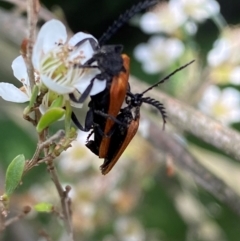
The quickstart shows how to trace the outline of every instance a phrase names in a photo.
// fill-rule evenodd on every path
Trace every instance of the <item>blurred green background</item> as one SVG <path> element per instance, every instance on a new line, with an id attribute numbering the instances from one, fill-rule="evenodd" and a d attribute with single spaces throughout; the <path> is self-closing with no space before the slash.
<path id="1" fill-rule="evenodd" d="M 76 215 L 74 222 L 76 231 L 77 240 L 100 240 L 109 241 L 113 240 L 130 241 L 156 240 L 177 241 L 240 241 L 240 220 L 239 216 L 205 190 L 195 184 L 193 180 L 183 173 L 169 178 L 166 173 L 166 167 L 162 162 L 157 164 L 158 159 L 164 159 L 164 155 L 149 147 L 139 135 L 124 158 L 131 162 L 125 175 L 113 189 L 109 188 L 105 195 L 99 193 L 99 197 L 89 198 L 96 189 L 90 184 L 98 186 L 95 182 L 87 181 L 89 177 L 94 178 L 105 187 L 114 182 L 115 178 L 113 173 L 109 178 L 102 177 L 99 171 L 87 173 L 64 173 L 64 168 L 59 170 L 63 182 L 72 184 L 75 194 L 75 201 L 72 208 L 81 209 L 81 201 L 77 201 L 77 197 L 82 200 L 82 196 L 77 194 L 79 186 L 83 185 L 87 189 L 85 199 L 90 202 L 96 212 L 93 218 L 88 220 L 85 216 Z M 40 2 L 49 10 L 61 15 L 62 10 L 70 29 L 74 32 L 83 31 L 89 32 L 98 38 L 116 18 L 128 8 L 139 1 L 127 0 L 68 0 L 56 1 L 46 0 Z M 21 112 L 25 105 L 17 105 L 0 100 L 0 191 L 3 192 L 4 184 L 4 173 L 10 161 L 17 155 L 22 153 L 29 159 L 35 149 L 36 136 L 33 127 L 23 120 Z M 4 233 L 0 233 L 0 238 L 5 241 L 10 240 L 18 241 L 39 240 L 38 231 L 44 229 L 56 240 L 68 240 L 62 234 L 61 222 L 56 222 L 57 217 L 47 214 L 33 214 L 33 215 L 10 226 Z M 150 36 L 144 33 L 137 27 L 131 24 L 127 24 L 110 39 L 109 44 L 120 43 L 124 45 L 124 50 L 131 58 L 131 74 L 152 83 L 158 79 L 160 75 L 148 75 L 141 70 L 141 65 L 133 57 L 133 47 L 142 42 L 147 42 Z M 52 185 L 44 164 L 30 171 L 23 179 L 23 185 L 18 188 L 14 197 L 10 216 L 18 213 L 22 206 L 34 203 L 32 195 L 28 190 L 37 189 L 52 193 L 46 186 Z M 1 35 L 0 40 L 0 76 L 2 81 L 18 84 L 12 75 L 11 62 L 19 53 L 19 46 L 9 40 L 7 36 Z M 195 39 L 201 50 L 200 55 L 203 59 L 211 48 L 219 33 L 212 21 L 208 20 L 199 26 Z M 240 20 L 240 0 L 222 1 L 219 1 L 221 12 L 228 24 L 238 24 Z M 135 165 L 142 165 L 146 170 L 150 164 L 157 170 L 152 170 L 138 176 L 134 173 Z M 188 139 L 189 143 L 206 149 L 213 150 L 210 146 L 189 135 Z M 99 167 L 100 161 L 90 153 L 85 154 L 86 149 L 82 143 L 83 160 L 88 155 Z M 138 152 L 147 158 L 144 164 L 136 164 L 135 156 Z M 10 12 L 14 9 L 12 4 L 0 1 L 0 7 Z M 117 202 L 110 201 L 116 190 L 124 197 Z M 214 159 L 226 158 L 215 150 Z M 63 125 L 58 123 L 53 127 L 52 132 Z M 232 162 L 239 169 L 239 165 L 229 158 L 227 162 Z M 185 205 L 185 209 L 178 208 L 180 204 Z M 125 202 L 129 203 L 130 207 L 125 208 Z M 16 29 L 8 29 L 14 32 Z M 141 158 L 136 162 L 141 162 Z"/>

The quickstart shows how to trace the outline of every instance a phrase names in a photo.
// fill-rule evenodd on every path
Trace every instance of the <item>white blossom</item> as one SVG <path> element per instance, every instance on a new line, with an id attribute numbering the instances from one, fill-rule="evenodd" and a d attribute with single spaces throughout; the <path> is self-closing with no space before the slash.
<path id="1" fill-rule="evenodd" d="M 230 50 L 231 46 L 231 42 L 226 39 L 221 38 L 216 41 L 215 41 L 213 49 L 209 52 L 207 58 L 209 65 L 215 67 L 220 65 L 226 61 L 227 61 L 230 56 L 231 52 Z"/>
<path id="2" fill-rule="evenodd" d="M 67 94 L 72 93 L 76 90 L 81 93 L 84 91 L 90 82 L 100 71 L 96 68 L 79 68 L 75 66 L 78 64 L 83 64 L 93 56 L 94 50 L 89 41 L 88 40 L 79 45 L 75 45 L 85 39 L 90 38 L 97 43 L 97 40 L 92 35 L 81 32 L 75 34 L 67 43 L 67 34 L 65 26 L 59 20 L 51 20 L 43 25 L 39 33 L 35 44 L 33 50 L 32 62 L 36 72 L 38 73 L 42 82 L 51 90 L 60 94 Z M 106 81 L 103 81 L 95 79 L 90 95 L 94 95 L 104 90 L 106 86 Z"/>
<path id="3" fill-rule="evenodd" d="M 176 4 L 172 4 L 171 1 L 169 4 L 165 3 L 159 4 L 160 5 L 151 12 L 148 12 L 144 14 L 141 18 L 140 22 L 140 26 L 144 32 L 149 33 L 154 33 L 161 32 L 172 33 L 182 25 L 186 20 L 186 16 L 182 10 L 182 8 L 179 8 Z"/>
<path id="4" fill-rule="evenodd" d="M 140 44 L 135 48 L 134 53 L 135 56 L 137 60 L 141 62 L 145 71 L 149 73 L 157 73 L 163 70 L 172 64 L 176 59 L 180 57 L 184 50 L 184 46 L 182 42 L 180 40 L 172 38 L 167 38 L 155 36 L 151 37 L 147 44 Z"/>
<path id="5" fill-rule="evenodd" d="M 23 86 L 20 88 L 15 87 L 13 84 L 2 82 L 0 84 L 0 95 L 4 100 L 13 102 L 22 103 L 29 101 L 29 100 L 31 96 L 31 91 L 28 77 L 27 73 L 26 66 L 22 57 L 23 56 L 18 56 L 13 62 L 11 68 L 12 66 L 14 76 L 21 82 Z"/>
<path id="6" fill-rule="evenodd" d="M 235 67 L 230 73 L 230 83 L 238 85 L 240 85 L 240 67 L 239 65 Z"/>
<path id="7" fill-rule="evenodd" d="M 40 85 L 43 83 L 49 90 L 48 94 L 44 96 L 44 104 L 39 108 L 42 110 L 48 108 L 51 103 L 48 103 L 49 97 L 53 93 L 57 93 L 54 95 L 64 95 L 67 100 L 68 98 L 68 94 L 74 92 L 83 93 L 92 80 L 101 71 L 96 68 L 80 68 L 76 65 L 83 64 L 93 56 L 94 52 L 93 47 L 88 40 L 83 42 L 78 47 L 77 43 L 88 38 L 92 39 L 97 45 L 97 40 L 92 35 L 80 32 L 76 34 L 67 42 L 67 34 L 65 26 L 59 20 L 51 20 L 46 23 L 43 26 L 40 30 L 33 48 L 32 62 L 34 67 L 35 84 Z M 19 56 L 13 60 L 12 67 L 14 76 L 24 85 L 19 89 L 12 84 L 4 82 L 0 83 L 0 96 L 5 100 L 19 103 L 23 103 L 29 101 L 31 97 L 31 90 L 26 65 L 22 56 Z M 90 95 L 94 95 L 102 91 L 106 88 L 106 80 L 101 80 L 95 79 Z"/>
<path id="8" fill-rule="evenodd" d="M 202 22 L 208 18 L 209 18 L 215 15 L 219 14 L 220 10 L 220 6 L 218 2 L 214 0 L 170 0 L 170 4 L 171 3 L 175 4 L 177 8 L 182 8 L 185 14 L 192 19 L 198 22 Z"/>
<path id="9" fill-rule="evenodd" d="M 218 87 L 214 85 L 212 85 L 207 88 L 199 104 L 200 109 L 207 114 L 215 118 L 220 121 L 224 124 L 229 124 L 235 122 L 239 122 L 240 120 L 240 92 L 235 89 L 231 87 L 225 88 L 222 90 Z"/>

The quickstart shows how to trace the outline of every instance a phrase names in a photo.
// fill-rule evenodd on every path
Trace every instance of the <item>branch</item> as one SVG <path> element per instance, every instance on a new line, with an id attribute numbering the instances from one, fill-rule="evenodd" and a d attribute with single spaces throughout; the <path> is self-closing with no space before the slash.
<path id="1" fill-rule="evenodd" d="M 64 137 L 65 133 L 65 131 L 64 130 L 60 130 L 48 139 L 46 141 L 40 142 L 38 144 L 35 152 L 31 160 L 27 163 L 25 167 L 24 174 L 30 170 L 32 168 L 40 163 L 44 162 L 40 159 L 40 155 L 41 153 L 44 149 L 45 148 L 51 145 L 53 142 L 58 140 Z M 51 158 L 50 160 L 54 159 L 52 158 L 54 157 L 50 156 Z M 45 161 L 49 161 L 49 159 L 47 160 L 43 160 Z M 48 156 L 49 158 L 49 155 Z"/>
<path id="2" fill-rule="evenodd" d="M 52 239 L 51 238 L 45 230 L 40 230 L 39 233 L 45 240 L 46 238 L 46 241 L 52 241 Z"/>
<path id="3" fill-rule="evenodd" d="M 68 195 L 71 189 L 71 187 L 70 186 L 66 186 L 64 191 L 59 180 L 56 170 L 54 166 L 53 161 L 49 161 L 48 164 L 48 169 L 51 176 L 53 182 L 61 199 L 61 204 L 63 215 L 64 216 L 63 220 L 69 236 L 70 240 L 71 241 L 75 240 L 74 239 L 73 236 L 73 231 L 71 219 L 71 200 Z"/>
<path id="4" fill-rule="evenodd" d="M 167 113 L 168 119 L 173 125 L 182 130 L 190 133 L 219 149 L 238 161 L 240 161 L 240 134 L 236 131 L 227 127 L 198 111 L 189 106 L 188 105 L 170 97 L 167 95 L 156 89 L 154 89 L 148 94 L 152 96 L 151 97 L 161 101 L 164 105 L 166 109 Z M 144 90 L 148 88 L 149 86 L 136 79 L 132 77 L 130 81 L 132 89 L 134 93 L 140 93 Z"/>
<path id="5" fill-rule="evenodd" d="M 29 78 L 30 84 L 31 89 L 33 89 L 34 84 L 35 86 L 34 69 L 32 63 L 32 55 L 33 45 L 35 41 L 36 29 L 36 25 L 38 20 L 39 4 L 38 0 L 27 0 L 27 4 L 28 28 L 28 33 L 27 40 L 28 38 L 27 49 L 26 62 L 27 70 Z"/>
<path id="6" fill-rule="evenodd" d="M 28 206 L 25 206 L 22 211 L 22 213 L 16 216 L 11 218 L 6 221 L 5 220 L 4 227 L 4 228 L 20 220 L 26 216 L 31 210 L 32 209 Z"/>
<path id="7" fill-rule="evenodd" d="M 179 167 L 182 171 L 186 171 L 195 181 L 201 187 L 209 192 L 219 200 L 226 204 L 226 205 L 240 216 L 240 196 L 230 187 L 222 180 L 214 175 L 213 173 L 206 168 L 191 154 L 180 144 L 176 141 L 172 134 L 166 133 L 166 131 L 162 131 L 160 127 L 147 118 L 150 122 L 148 132 L 148 136 L 143 138 L 146 138 L 156 149 L 160 149 L 165 152 L 170 154 L 173 160 L 174 164 Z M 144 113 L 142 113 L 143 117 Z M 150 115 L 145 115 L 146 116 Z"/>
<path id="8" fill-rule="evenodd" d="M 39 18 L 45 21 L 52 20 L 50 19 L 57 18 L 57 16 L 56 16 L 50 11 L 44 7 L 43 6 L 39 6 Z M 26 1 L 18 0 L 3 0 L 1 1 L 5 1 L 13 4 L 17 6 L 20 10 L 25 11 L 27 8 L 27 3 Z"/>

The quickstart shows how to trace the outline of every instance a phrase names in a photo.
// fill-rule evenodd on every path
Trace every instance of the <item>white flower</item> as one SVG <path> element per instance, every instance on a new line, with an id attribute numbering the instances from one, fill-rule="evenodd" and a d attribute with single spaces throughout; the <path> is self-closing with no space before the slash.
<path id="1" fill-rule="evenodd" d="M 13 102 L 22 103 L 29 101 L 29 100 L 31 96 L 31 90 L 29 85 L 29 81 L 27 73 L 26 66 L 22 57 L 23 56 L 19 56 L 13 61 L 12 66 L 14 76 L 24 85 L 20 88 L 15 87 L 13 84 L 7 83 L 3 83 L 5 82 L 0 83 L 0 95 L 4 100 Z"/>
<path id="2" fill-rule="evenodd" d="M 26 66 L 24 60 L 22 56 L 18 56 L 13 62 L 12 65 L 13 73 L 16 78 L 23 84 L 23 86 L 19 88 L 16 87 L 12 84 L 8 83 L 4 83 L 4 82 L 0 83 L 0 95 L 4 100 L 13 102 L 18 103 L 24 103 L 29 101 L 31 97 L 31 90 L 28 76 Z M 44 95 L 42 102 L 42 103 L 39 107 L 39 109 L 42 114 L 46 112 L 47 108 L 48 109 L 52 102 L 51 100 L 54 93 L 50 91 L 48 93 Z M 36 83 L 37 81 L 37 76 L 36 78 Z"/>
<path id="3" fill-rule="evenodd" d="M 97 44 L 97 40 L 91 35 L 80 32 L 76 34 L 66 43 L 67 37 L 65 26 L 59 20 L 51 20 L 44 24 L 39 33 L 33 48 L 32 62 L 33 62 L 35 78 L 35 82 L 38 86 L 43 82 L 50 90 L 47 95 L 44 96 L 43 105 L 39 107 L 42 110 L 47 109 L 51 103 L 48 101 L 50 96 L 54 91 L 58 95 L 65 95 L 65 99 L 68 99 L 68 94 L 75 92 L 83 93 L 92 80 L 101 71 L 96 68 L 79 68 L 75 66 L 84 63 L 93 56 L 94 50 L 92 46 L 88 40 L 77 46 L 75 45 L 83 40 L 88 38 L 92 40 Z M 5 100 L 19 103 L 23 103 L 29 101 L 31 97 L 31 90 L 25 62 L 22 56 L 18 56 L 12 63 L 12 67 L 14 75 L 23 85 L 20 89 L 9 83 L 0 83 L 0 96 Z M 89 95 L 94 95 L 102 91 L 106 88 L 106 80 L 95 80 Z M 74 106 L 79 107 L 80 106 L 73 103 Z"/>
<path id="4" fill-rule="evenodd" d="M 94 50 L 88 39 L 77 47 L 76 44 L 85 39 L 90 38 L 97 43 L 97 41 L 92 35 L 81 32 L 75 34 L 67 43 L 67 34 L 65 26 L 59 20 L 50 20 L 42 26 L 33 49 L 33 53 L 32 60 L 35 70 L 39 75 L 42 82 L 51 90 L 59 94 L 67 94 L 72 93 L 76 90 L 81 93 L 86 89 L 90 82 L 100 71 L 96 68 L 79 68 L 75 66 L 78 64 L 83 64 L 93 56 Z M 90 95 L 94 95 L 104 90 L 106 86 L 106 81 L 102 81 L 95 79 Z"/>
<path id="5" fill-rule="evenodd" d="M 188 20 L 183 27 L 184 27 L 185 31 L 190 35 L 195 35 L 197 31 L 198 27 L 195 22 Z"/>
<path id="6" fill-rule="evenodd" d="M 224 62 L 227 61 L 230 56 L 231 52 L 230 50 L 231 48 L 231 43 L 226 39 L 221 38 L 216 41 L 215 41 L 213 49 L 209 52 L 207 58 L 209 65 L 215 67 L 220 65 Z"/>
<path id="7" fill-rule="evenodd" d="M 240 44 L 239 40 L 240 36 L 240 28 L 238 27 L 228 27 L 226 28 L 225 28 L 221 35 L 221 37 L 214 42 L 213 49 L 209 52 L 207 57 L 208 61 L 208 62 L 211 66 L 216 67 L 223 64 L 227 64 L 234 65 L 233 67 L 240 64 L 240 53 L 239 55 L 240 48 Z"/>
<path id="8" fill-rule="evenodd" d="M 146 236 L 144 229 L 142 225 L 137 219 L 130 217 L 129 217 L 124 216 L 117 219 L 114 224 L 114 228 L 119 240 L 124 241 L 134 241 L 145 240 L 145 234 Z"/>
<path id="9" fill-rule="evenodd" d="M 171 65 L 176 59 L 180 57 L 184 50 L 184 46 L 182 42 L 177 39 L 171 38 L 167 38 L 155 36 L 150 38 L 148 44 L 141 44 L 136 47 L 134 51 L 134 54 L 137 60 L 138 60 L 143 63 L 143 68 L 146 72 L 151 73 L 157 73 L 161 71 Z"/>
<path id="10" fill-rule="evenodd" d="M 238 85 L 240 85 L 240 67 L 239 65 L 235 67 L 230 73 L 230 83 Z"/>
<path id="11" fill-rule="evenodd" d="M 161 32 L 172 33 L 182 25 L 186 20 L 186 16 L 182 10 L 182 8 L 179 8 L 176 4 L 172 4 L 171 1 L 169 4 L 165 3 L 160 4 L 159 6 L 155 8 L 152 12 L 148 12 L 144 14 L 141 18 L 140 22 L 140 26 L 144 32 L 149 33 L 154 33 Z"/>
<path id="12" fill-rule="evenodd" d="M 220 13 L 220 7 L 218 2 L 214 0 L 170 0 L 171 3 L 176 4 L 176 7 L 181 8 L 182 8 L 186 15 L 198 22 L 202 22 L 208 18 L 209 18 Z"/>
<path id="13" fill-rule="evenodd" d="M 199 104 L 200 109 L 207 114 L 215 118 L 220 121 L 224 124 L 229 124 L 235 122 L 239 122 L 240 120 L 240 92 L 235 89 L 231 87 L 225 88 L 222 91 L 219 87 L 212 85 L 207 88 L 200 103 Z"/>

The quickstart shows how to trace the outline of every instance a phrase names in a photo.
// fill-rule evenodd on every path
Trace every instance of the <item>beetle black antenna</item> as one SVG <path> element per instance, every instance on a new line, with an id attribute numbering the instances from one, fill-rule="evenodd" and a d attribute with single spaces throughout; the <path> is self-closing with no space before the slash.
<path id="1" fill-rule="evenodd" d="M 167 117 L 165 109 L 163 105 L 163 104 L 156 100 L 152 98 L 148 97 L 140 99 L 143 101 L 141 102 L 143 102 L 153 106 L 159 110 L 162 116 L 163 122 L 163 130 L 164 130 L 166 122 Z"/>
<path id="2" fill-rule="evenodd" d="M 124 13 L 120 15 L 118 19 L 113 22 L 113 23 L 107 30 L 99 39 L 98 41 L 100 46 L 102 46 L 116 31 L 120 28 L 137 13 L 142 11 L 143 10 L 155 5 L 160 1 L 158 0 L 147 0 L 140 2 L 133 6 Z"/>
<path id="3" fill-rule="evenodd" d="M 156 87 L 160 84 L 163 83 L 175 74 L 188 66 L 194 62 L 196 60 L 193 60 L 188 63 L 178 68 L 164 78 L 158 82 L 147 89 L 140 94 L 143 95 L 150 90 Z"/>

